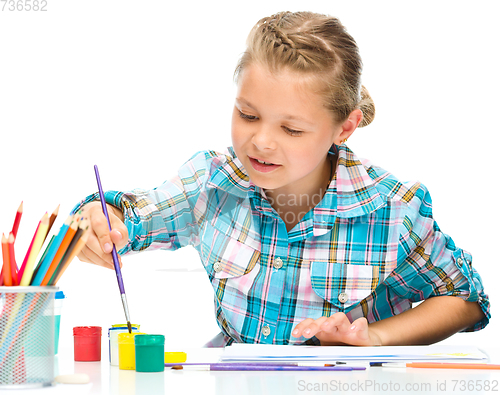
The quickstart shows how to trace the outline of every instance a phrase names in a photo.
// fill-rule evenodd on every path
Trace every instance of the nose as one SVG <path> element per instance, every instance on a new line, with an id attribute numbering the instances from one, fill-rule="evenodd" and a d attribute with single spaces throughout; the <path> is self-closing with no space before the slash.
<path id="1" fill-rule="evenodd" d="M 272 128 L 269 125 L 261 124 L 255 131 L 252 138 L 252 142 L 256 148 L 262 151 L 267 150 L 274 150 L 277 146 Z"/>

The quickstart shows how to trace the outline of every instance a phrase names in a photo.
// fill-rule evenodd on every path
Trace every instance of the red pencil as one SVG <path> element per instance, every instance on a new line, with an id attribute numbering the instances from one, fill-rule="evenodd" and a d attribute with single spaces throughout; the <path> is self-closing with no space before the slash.
<path id="1" fill-rule="evenodd" d="M 17 234 L 19 226 L 23 212 L 23 203 L 22 201 L 18 209 L 17 210 L 13 226 L 11 231 L 16 239 L 17 235 Z"/>
<path id="2" fill-rule="evenodd" d="M 3 265 L 4 281 L 5 286 L 12 286 L 11 268 L 10 263 L 9 254 L 8 243 L 6 238 L 4 234 L 2 234 L 1 244 L 2 246 Z"/>
<path id="3" fill-rule="evenodd" d="M 41 223 L 41 220 L 40 220 L 36 229 L 35 233 L 29 246 L 26 254 L 20 269 L 19 268 L 18 277 L 21 280 L 25 269 L 26 264 L 32 248 L 35 238 Z"/>
<path id="4" fill-rule="evenodd" d="M 16 286 L 19 285 L 18 276 L 17 263 L 16 265 L 15 254 L 14 246 L 15 238 L 13 234 L 14 233 L 10 233 L 8 240 L 9 255 L 11 271 L 12 283 L 12 285 Z"/>

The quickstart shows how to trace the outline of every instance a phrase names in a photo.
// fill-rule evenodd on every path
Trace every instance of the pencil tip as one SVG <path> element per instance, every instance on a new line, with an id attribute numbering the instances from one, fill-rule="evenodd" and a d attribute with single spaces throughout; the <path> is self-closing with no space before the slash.
<path id="1" fill-rule="evenodd" d="M 176 366 L 172 366 L 171 369 L 176 370 L 182 370 L 183 368 L 183 366 L 177 365 Z"/>

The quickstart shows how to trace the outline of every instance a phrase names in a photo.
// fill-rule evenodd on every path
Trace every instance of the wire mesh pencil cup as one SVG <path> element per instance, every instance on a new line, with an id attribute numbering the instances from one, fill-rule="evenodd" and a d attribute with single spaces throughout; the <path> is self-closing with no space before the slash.
<path id="1" fill-rule="evenodd" d="M 33 388 L 51 385 L 54 378 L 54 315 L 53 311 L 54 297 L 57 287 L 15 286 L 0 287 L 0 389 L 17 388 Z"/>

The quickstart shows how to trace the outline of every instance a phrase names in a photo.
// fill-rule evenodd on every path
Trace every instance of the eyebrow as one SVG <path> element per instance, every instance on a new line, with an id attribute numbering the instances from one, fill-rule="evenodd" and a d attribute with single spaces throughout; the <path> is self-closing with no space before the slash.
<path id="1" fill-rule="evenodd" d="M 292 115 L 290 114 L 284 114 L 280 117 L 289 120 L 294 120 L 302 122 L 308 125 L 313 125 L 313 123 L 301 117 Z M 235 101 L 240 102 L 246 105 L 252 109 L 257 111 L 256 109 L 250 102 L 243 98 L 239 97 L 237 97 Z"/>

